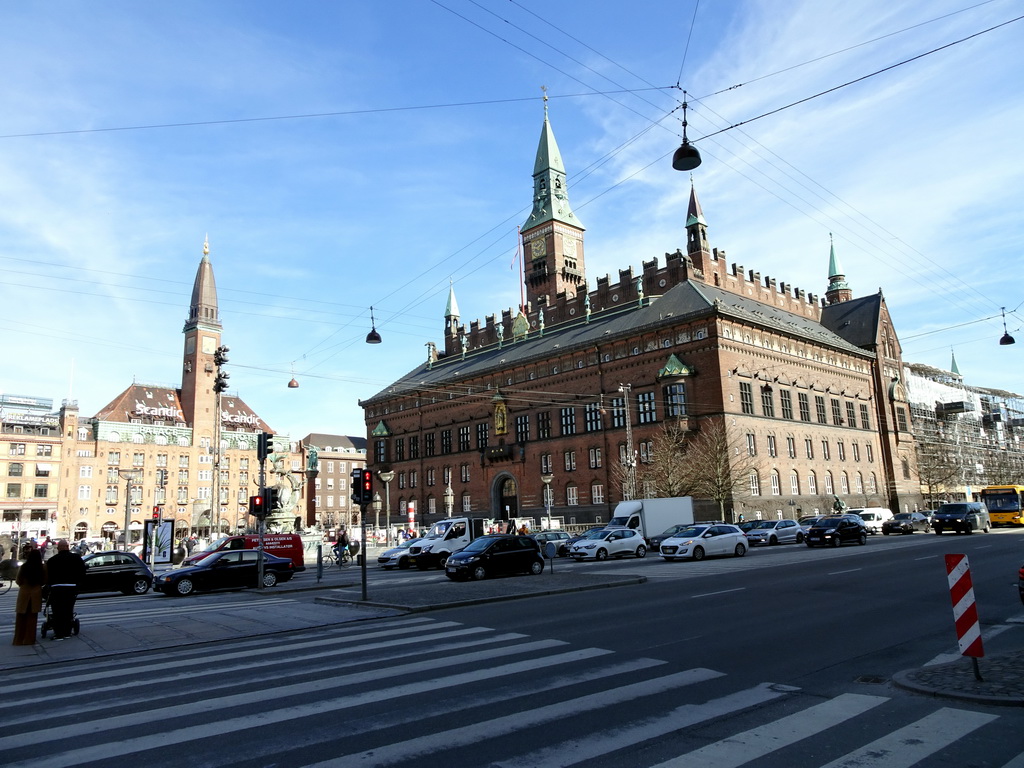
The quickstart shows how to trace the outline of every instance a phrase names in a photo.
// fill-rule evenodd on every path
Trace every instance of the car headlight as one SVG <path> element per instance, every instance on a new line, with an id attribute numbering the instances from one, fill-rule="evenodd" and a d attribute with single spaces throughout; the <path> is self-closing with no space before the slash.
<path id="1" fill-rule="evenodd" d="M 420 547 L 420 553 L 422 554 L 426 554 L 430 552 L 432 547 L 431 543 Z"/>
<path id="2" fill-rule="evenodd" d="M 594 549 L 596 546 L 596 544 L 588 544 L 581 547 L 584 549 Z"/>
<path id="3" fill-rule="evenodd" d="M 825 534 L 832 534 L 836 532 L 836 528 L 829 528 L 824 531 Z"/>

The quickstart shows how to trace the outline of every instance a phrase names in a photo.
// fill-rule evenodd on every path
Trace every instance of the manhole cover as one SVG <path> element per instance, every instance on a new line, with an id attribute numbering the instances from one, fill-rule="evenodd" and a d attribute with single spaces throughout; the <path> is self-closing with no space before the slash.
<path id="1" fill-rule="evenodd" d="M 889 681 L 885 677 L 874 675 L 861 675 L 855 679 L 855 682 L 867 684 L 883 684 Z"/>

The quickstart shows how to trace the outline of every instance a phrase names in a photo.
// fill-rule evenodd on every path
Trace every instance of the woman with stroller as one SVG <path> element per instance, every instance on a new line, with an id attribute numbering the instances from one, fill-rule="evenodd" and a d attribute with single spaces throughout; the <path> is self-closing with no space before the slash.
<path id="1" fill-rule="evenodd" d="M 23 562 L 18 572 L 16 582 L 19 587 L 16 604 L 16 618 L 13 645 L 35 645 L 38 615 L 42 607 L 42 588 L 46 581 L 47 571 L 40 552 L 35 547 L 27 546 L 22 553 Z"/>

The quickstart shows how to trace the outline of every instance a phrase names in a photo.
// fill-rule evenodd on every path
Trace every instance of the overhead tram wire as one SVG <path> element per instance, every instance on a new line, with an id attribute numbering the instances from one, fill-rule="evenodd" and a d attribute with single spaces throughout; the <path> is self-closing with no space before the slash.
<path id="1" fill-rule="evenodd" d="M 197 121 L 186 123 L 165 124 L 146 126 L 127 126 L 119 128 L 107 128 L 67 131 L 45 132 L 30 134 L 15 134 L 6 137 L 41 135 L 55 135 L 71 133 L 88 133 L 109 131 L 116 130 L 138 130 L 146 128 L 158 128 L 188 126 L 205 125 L 221 123 L 237 123 L 254 122 L 264 120 L 296 119 L 366 113 L 399 111 L 413 109 L 421 109 L 484 104 L 502 103 L 528 101 L 532 99 L 502 99 L 498 100 L 492 100 L 472 102 L 465 102 L 442 105 L 426 105 L 403 107 L 386 108 L 367 110 L 353 110 L 325 113 L 315 113 L 303 115 L 291 115 L 255 118 L 245 118 L 228 120 L 208 121 Z M 730 129 L 778 112 L 790 107 L 824 94 L 819 94 L 802 100 L 762 115 L 727 127 L 718 131 L 713 134 L 708 134 L 705 138 L 722 133 Z M 600 92 L 596 93 L 593 92 L 585 94 L 575 94 L 571 97 L 581 96 L 606 95 L 608 94 Z M 1017 20 L 1018 18 L 976 34 L 970 37 L 973 37 Z M 637 89 L 634 91 L 625 91 L 635 93 L 646 89 Z M 837 86 L 838 87 L 822 93 L 826 93 L 844 86 Z M 649 90 L 665 90 L 656 87 Z M 866 78 L 860 78 L 861 81 Z M 887 70 L 880 70 L 879 72 Z M 891 67 L 885 69 L 891 69 Z"/>
<path id="2" fill-rule="evenodd" d="M 872 42 L 874 42 L 885 39 L 894 35 L 900 34 L 909 30 L 922 26 L 933 23 L 937 21 L 981 6 L 993 1 L 994 0 L 985 0 L 985 2 L 976 4 L 968 8 L 957 11 L 938 17 L 929 20 L 916 25 L 904 28 L 895 32 L 875 38 L 872 40 L 863 42 L 855 46 L 851 46 L 846 48 L 841 51 L 833 53 L 823 57 L 818 57 L 802 64 L 796 65 L 793 67 L 782 70 L 780 70 L 776 73 L 771 73 L 768 75 L 766 75 L 747 82 L 754 82 L 761 79 L 772 76 L 772 74 L 777 74 L 799 66 L 804 66 L 805 64 L 820 60 L 836 54 L 869 44 Z M 645 83 L 648 85 L 653 85 L 641 76 L 631 72 L 631 71 L 619 64 L 614 60 L 593 48 L 580 41 L 567 32 L 563 30 L 556 26 L 546 19 L 538 16 L 531 11 L 524 8 L 529 13 L 546 25 L 555 29 L 568 38 L 587 48 L 607 61 L 618 67 L 632 76 Z M 694 14 L 692 18 L 689 33 L 687 39 L 686 49 L 684 51 L 683 64 L 685 64 L 686 52 L 688 50 L 690 38 L 692 37 L 693 30 L 697 12 L 699 5 L 699 0 L 698 0 L 695 6 L 694 10 Z M 966 284 L 962 280 L 958 275 L 955 275 L 940 267 L 954 282 L 959 283 L 963 285 L 973 292 L 978 293 L 976 289 L 972 286 Z M 799 212 L 804 213 L 804 212 L 783 197 L 772 191 L 762 185 L 758 185 L 767 192 L 775 196 L 779 199 L 792 207 Z M 942 292 L 952 294 L 955 300 L 959 301 L 958 294 L 952 292 L 948 281 L 947 281 L 940 284 L 939 286 Z M 832 218 L 833 222 L 838 226 L 832 228 L 835 229 L 839 229 L 849 231 L 849 228 L 842 223 L 835 219 L 831 217 L 828 218 Z M 826 187 L 816 182 L 807 175 L 800 172 L 803 176 L 814 183 L 820 188 L 826 191 L 828 191 Z M 905 272 L 901 270 L 897 266 L 896 270 L 900 272 L 906 276 L 916 280 L 920 283 L 920 281 L 917 275 L 909 275 Z M 872 222 L 876 226 L 883 232 L 892 237 L 893 235 L 887 230 L 876 222 Z M 860 213 L 858 218 L 853 221 L 857 222 L 865 220 L 871 221 L 861 214 Z M 679 82 L 681 79 L 683 69 L 683 65 L 681 63 L 679 80 L 677 80 L 677 89 L 679 86 Z M 749 140 L 754 140 L 750 136 L 743 131 L 739 131 L 740 134 L 744 136 Z M 835 199 L 839 200 L 845 204 L 843 200 L 833 193 L 829 192 Z M 603 163 L 599 162 L 591 165 L 590 167 L 596 168 Z M 573 179 L 574 182 L 579 180 L 580 178 L 584 178 L 586 174 Z M 874 253 L 874 248 L 868 252 L 876 258 L 878 258 Z M 771 153 L 776 157 L 779 157 L 780 160 L 785 161 L 775 153 Z M 739 86 L 733 86 L 726 90 L 731 90 Z M 714 113 L 714 110 L 709 110 L 711 109 L 704 105 L 706 109 Z M 918 252 L 922 259 L 925 259 L 924 255 Z M 769 161 L 768 161 L 771 166 L 778 167 Z M 522 6 L 512 0 L 514 4 L 519 5 L 522 9 Z M 605 78 L 612 82 L 616 82 L 609 78 Z M 796 171 L 795 167 L 788 163 L 786 164 L 794 168 Z M 638 134 L 633 140 L 634 140 L 642 134 Z M 983 299 L 988 300 L 987 297 L 982 296 Z M 611 158 L 610 155 L 606 155 L 606 158 Z M 812 205 L 812 209 L 818 210 Z M 849 206 L 851 209 L 857 211 L 851 206 Z M 556 48 L 555 50 L 561 51 L 561 49 Z M 800 200 L 802 202 L 807 203 L 807 201 Z M 728 150 L 724 146 L 721 148 Z M 759 146 L 763 146 L 758 143 L 755 141 Z M 718 94 L 725 91 L 719 91 Z M 607 162 L 606 159 L 602 162 Z M 621 181 L 616 184 L 616 187 Z M 976 33 L 981 35 L 983 33 Z M 654 127 L 653 125 L 648 127 Z M 765 147 L 766 151 L 771 151 L 766 149 Z M 900 242 L 904 242 L 901 239 Z M 778 184 L 777 180 L 775 183 Z M 735 153 L 733 153 L 735 157 Z M 821 212 L 819 209 L 819 213 Z"/>

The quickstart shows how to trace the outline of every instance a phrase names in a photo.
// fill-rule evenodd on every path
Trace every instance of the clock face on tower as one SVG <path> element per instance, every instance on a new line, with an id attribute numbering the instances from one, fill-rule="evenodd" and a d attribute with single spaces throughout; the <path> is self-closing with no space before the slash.
<path id="1" fill-rule="evenodd" d="M 577 252 L 577 240 L 570 238 L 565 238 L 563 241 L 563 251 L 565 256 L 570 257 L 575 257 Z"/>
<path id="2" fill-rule="evenodd" d="M 205 354 L 212 354 L 215 352 L 216 344 L 216 338 L 208 336 L 202 336 L 202 352 Z"/>
<path id="3" fill-rule="evenodd" d="M 536 259 L 544 257 L 546 254 L 546 241 L 543 239 L 538 239 L 531 242 L 530 246 L 531 248 L 531 255 L 532 259 Z"/>
<path id="4" fill-rule="evenodd" d="M 186 338 L 185 350 L 186 354 L 190 355 L 195 352 L 196 345 L 196 341 L 194 336 L 190 336 Z"/>

